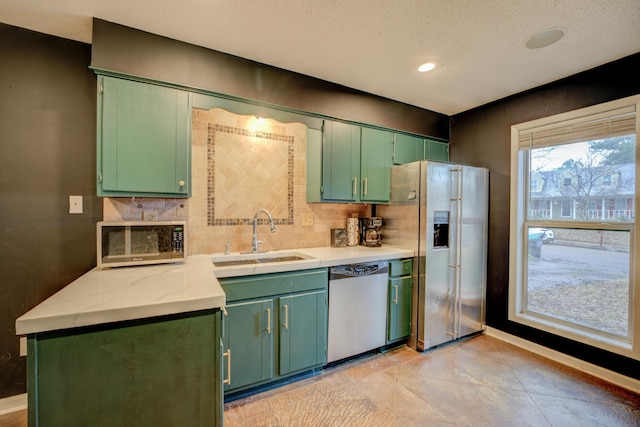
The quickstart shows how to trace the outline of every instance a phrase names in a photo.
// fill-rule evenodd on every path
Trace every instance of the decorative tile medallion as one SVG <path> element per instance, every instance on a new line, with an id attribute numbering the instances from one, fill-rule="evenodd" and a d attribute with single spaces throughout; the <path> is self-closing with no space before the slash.
<path id="1" fill-rule="evenodd" d="M 294 137 L 270 132 L 258 131 L 209 123 L 208 127 L 207 140 L 207 223 L 211 226 L 250 225 L 253 221 L 253 216 L 258 208 L 267 209 L 272 215 L 275 223 L 279 225 L 292 225 L 294 221 Z M 257 224 L 267 224 L 267 219 L 261 216 Z"/>

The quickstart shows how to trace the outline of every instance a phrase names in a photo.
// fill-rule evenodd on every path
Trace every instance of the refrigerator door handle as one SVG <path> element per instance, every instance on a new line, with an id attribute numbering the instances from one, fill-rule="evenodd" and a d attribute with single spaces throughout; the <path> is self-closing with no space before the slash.
<path id="1" fill-rule="evenodd" d="M 455 262 L 450 266 L 454 269 L 453 276 L 454 307 L 453 314 L 453 339 L 457 339 L 460 337 L 462 313 L 461 290 L 461 274 L 460 270 L 461 264 L 462 232 L 462 169 L 459 165 L 450 169 L 452 176 L 452 180 L 450 185 L 452 196 L 450 200 L 453 204 L 452 209 L 454 216 L 453 221 L 455 233 L 453 257 Z"/>

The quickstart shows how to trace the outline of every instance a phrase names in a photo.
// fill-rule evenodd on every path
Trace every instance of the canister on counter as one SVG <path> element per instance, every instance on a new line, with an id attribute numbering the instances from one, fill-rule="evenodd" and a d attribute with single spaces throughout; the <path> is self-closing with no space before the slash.
<path id="1" fill-rule="evenodd" d="M 360 230 L 359 223 L 359 219 L 356 214 L 352 214 L 352 217 L 347 218 L 347 246 L 357 246 L 359 243 Z"/>
<path id="2" fill-rule="evenodd" d="M 347 247 L 347 230 L 344 228 L 340 228 L 338 229 L 331 229 L 331 247 Z"/>

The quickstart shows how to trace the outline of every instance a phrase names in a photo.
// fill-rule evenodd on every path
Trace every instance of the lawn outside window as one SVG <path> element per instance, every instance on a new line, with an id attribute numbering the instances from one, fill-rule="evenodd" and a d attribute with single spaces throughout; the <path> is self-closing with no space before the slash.
<path id="1" fill-rule="evenodd" d="M 640 154 L 636 144 L 636 129 L 640 108 L 640 95 L 631 97 L 512 126 L 511 180 L 510 284 L 509 319 L 533 327 L 636 359 L 640 361 L 640 303 L 633 297 L 640 292 L 639 267 L 636 254 L 640 254 L 636 229 L 638 199 Z"/>

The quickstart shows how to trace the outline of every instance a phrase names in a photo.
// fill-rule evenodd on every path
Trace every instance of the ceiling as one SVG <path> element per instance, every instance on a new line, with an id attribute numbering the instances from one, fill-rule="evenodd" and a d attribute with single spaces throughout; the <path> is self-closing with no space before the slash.
<path id="1" fill-rule="evenodd" d="M 445 114 L 452 115 L 519 92 L 640 52 L 640 0 L 404 0 L 400 1 L 378 0 L 180 0 L 0 0 L 0 22 L 87 43 L 91 42 L 93 17 L 116 23 L 315 77 Z M 558 42 L 545 48 L 527 49 L 524 44 L 531 35 L 552 27 L 565 27 L 566 35 Z M 434 71 L 422 74 L 417 72 L 417 65 L 433 59 L 439 64 Z"/>

